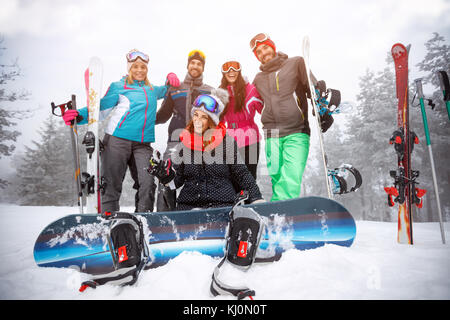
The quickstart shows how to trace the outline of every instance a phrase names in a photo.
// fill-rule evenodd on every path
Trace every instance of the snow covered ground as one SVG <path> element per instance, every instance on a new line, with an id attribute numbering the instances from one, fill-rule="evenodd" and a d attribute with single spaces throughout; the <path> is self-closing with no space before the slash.
<path id="1" fill-rule="evenodd" d="M 442 245 L 438 223 L 416 223 L 413 230 L 415 242 L 414 246 L 396 244 L 396 223 L 357 221 L 357 237 L 352 247 L 348 248 L 331 245 L 308 251 L 291 250 L 285 253 L 280 261 L 271 264 L 254 266 L 243 276 L 234 272 L 232 281 L 236 281 L 237 277 L 256 292 L 255 299 L 414 299 L 450 299 L 450 244 Z M 185 252 L 164 266 L 143 272 L 135 286 L 119 288 L 108 285 L 80 293 L 78 289 L 84 275 L 72 270 L 37 267 L 33 259 L 34 242 L 41 230 L 49 223 L 64 215 L 79 212 L 75 207 L 24 207 L 9 205 L 0 205 L 0 299 L 182 299 L 234 299 L 229 297 L 212 298 L 209 293 L 211 275 L 219 260 L 194 252 Z M 447 242 L 450 242 L 450 223 L 445 223 Z"/>

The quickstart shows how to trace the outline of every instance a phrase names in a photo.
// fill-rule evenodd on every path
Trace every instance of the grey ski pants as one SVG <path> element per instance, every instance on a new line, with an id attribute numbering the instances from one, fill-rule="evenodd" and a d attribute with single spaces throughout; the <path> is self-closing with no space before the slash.
<path id="1" fill-rule="evenodd" d="M 136 208 L 138 212 L 142 212 L 153 211 L 156 185 L 153 176 L 148 173 L 149 161 L 152 155 L 153 151 L 150 143 L 141 143 L 112 136 L 106 133 L 103 141 L 104 147 L 102 154 L 102 170 L 106 185 L 105 192 L 102 197 L 102 212 L 108 211 L 111 212 L 120 210 L 119 200 L 122 192 L 122 185 L 126 172 L 128 166 L 135 171 L 132 175 L 136 186 L 138 186 L 137 197 L 139 200 Z M 134 166 L 129 162 L 134 160 Z"/>

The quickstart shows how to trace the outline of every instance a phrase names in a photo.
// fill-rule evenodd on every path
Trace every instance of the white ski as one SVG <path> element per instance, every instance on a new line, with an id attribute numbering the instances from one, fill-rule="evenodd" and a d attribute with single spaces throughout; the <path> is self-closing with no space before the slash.
<path id="1" fill-rule="evenodd" d="M 85 80 L 88 102 L 88 123 L 87 132 L 82 143 L 86 145 L 87 157 L 87 161 L 86 172 L 83 172 L 83 176 L 86 190 L 86 213 L 101 213 L 101 192 L 100 185 L 101 181 L 100 174 L 100 168 L 99 139 L 98 135 L 99 127 L 98 120 L 99 122 L 100 105 L 103 71 L 102 61 L 97 57 L 92 57 L 89 63 L 89 67 L 85 73 Z"/>
<path id="2" fill-rule="evenodd" d="M 310 44 L 309 37 L 305 36 L 303 40 L 303 56 L 305 63 L 307 76 L 310 90 L 312 110 L 315 110 L 315 115 L 320 145 L 322 156 L 325 177 L 328 195 L 328 198 L 333 199 L 332 191 L 330 184 L 330 179 L 328 178 L 327 157 L 324 149 L 323 140 L 323 134 L 321 130 L 320 119 L 320 110 L 316 103 L 317 98 L 314 85 L 312 82 L 311 78 L 309 60 Z"/>

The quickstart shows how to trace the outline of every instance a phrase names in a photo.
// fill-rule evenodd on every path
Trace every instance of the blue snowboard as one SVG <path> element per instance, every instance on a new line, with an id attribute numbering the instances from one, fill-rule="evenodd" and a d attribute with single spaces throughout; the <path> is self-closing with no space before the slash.
<path id="1" fill-rule="evenodd" d="M 283 201 L 245 205 L 253 209 L 264 217 L 266 227 L 262 237 L 258 251 L 261 256 L 281 256 L 282 252 L 292 248 L 301 250 L 312 249 L 328 244 L 333 244 L 350 247 L 356 234 L 356 226 L 353 217 L 343 206 L 334 200 L 318 197 L 305 197 Z M 184 251 L 197 251 L 212 256 L 223 257 L 226 243 L 224 239 L 228 223 L 230 207 L 199 210 L 147 213 L 137 214 L 143 223 L 150 250 L 151 262 L 146 268 L 153 268 L 163 265 Z M 107 242 L 106 235 L 110 223 L 97 214 L 72 214 L 59 219 L 46 227 L 41 233 L 36 241 L 34 249 L 34 259 L 39 267 L 70 267 L 92 275 L 109 273 L 115 269 Z"/>

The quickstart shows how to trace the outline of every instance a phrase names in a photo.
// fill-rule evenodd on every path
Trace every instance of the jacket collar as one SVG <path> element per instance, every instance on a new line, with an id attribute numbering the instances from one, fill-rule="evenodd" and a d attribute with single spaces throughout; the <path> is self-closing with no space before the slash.
<path id="1" fill-rule="evenodd" d="M 271 60 L 265 64 L 261 64 L 260 66 L 260 70 L 264 72 L 272 72 L 278 70 L 282 65 L 288 58 L 289 57 L 285 54 L 279 51 L 275 57 Z"/>
<path id="2" fill-rule="evenodd" d="M 134 80 L 133 83 L 133 85 L 139 86 L 143 87 L 141 86 L 145 86 L 145 81 L 140 81 Z M 125 83 L 126 86 L 127 84 L 126 82 L 127 76 L 123 76 L 121 80 Z"/>
<path id="3" fill-rule="evenodd" d="M 196 86 L 198 87 L 202 85 L 203 83 L 203 74 L 196 78 L 192 78 L 190 74 L 188 72 L 185 77 L 184 82 L 190 86 Z"/>
<path id="4" fill-rule="evenodd" d="M 201 151 L 212 151 L 222 143 L 226 134 L 226 127 L 221 121 L 215 129 L 208 145 L 207 142 L 209 141 L 204 141 L 204 137 L 199 135 L 195 133 L 190 133 L 188 130 L 184 129 L 180 135 L 180 139 L 184 146 L 192 150 Z"/>

